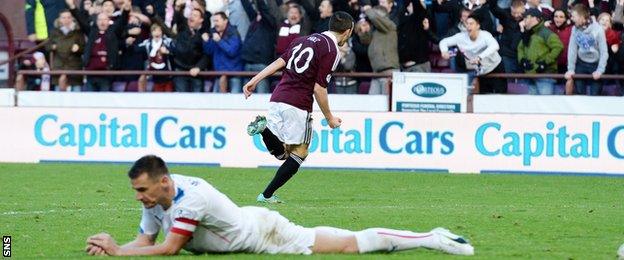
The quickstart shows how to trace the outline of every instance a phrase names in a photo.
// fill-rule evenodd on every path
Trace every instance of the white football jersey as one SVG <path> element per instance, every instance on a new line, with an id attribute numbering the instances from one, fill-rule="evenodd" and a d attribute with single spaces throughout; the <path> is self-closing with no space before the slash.
<path id="1" fill-rule="evenodd" d="M 170 175 L 174 182 L 175 194 L 171 207 L 165 211 L 160 204 L 150 209 L 144 208 L 139 231 L 144 234 L 157 234 L 161 228 L 166 235 L 170 232 L 192 237 L 190 241 L 184 245 L 184 249 L 195 253 L 216 252 L 253 252 L 259 240 L 259 226 L 257 218 L 253 212 L 239 207 L 232 202 L 226 195 L 220 192 L 204 180 L 199 178 L 172 174 Z"/>

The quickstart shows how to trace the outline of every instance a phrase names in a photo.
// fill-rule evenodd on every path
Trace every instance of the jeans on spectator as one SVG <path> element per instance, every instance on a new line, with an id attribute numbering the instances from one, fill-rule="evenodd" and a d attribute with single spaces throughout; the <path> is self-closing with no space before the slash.
<path id="1" fill-rule="evenodd" d="M 185 76 L 174 76 L 173 79 L 175 90 L 177 92 L 202 92 L 203 90 L 204 83 L 202 78 L 197 77 Z"/>
<path id="2" fill-rule="evenodd" d="M 228 77 L 228 84 L 229 92 L 232 93 L 242 93 L 242 89 L 241 78 L 239 77 Z M 213 93 L 219 93 L 220 91 L 220 81 L 218 76 L 214 81 L 213 87 L 212 90 Z"/>
<path id="3" fill-rule="evenodd" d="M 458 58 L 455 56 L 451 56 L 449 60 L 449 67 L 453 72 L 458 73 L 458 64 L 457 66 Z"/>
<path id="4" fill-rule="evenodd" d="M 110 77 L 106 76 L 87 76 L 86 91 L 93 91 L 106 92 L 111 91 L 112 84 L 112 80 Z"/>
<path id="5" fill-rule="evenodd" d="M 533 95 L 550 95 L 554 94 L 554 85 L 556 81 L 557 80 L 544 78 L 545 79 L 541 79 L 527 80 L 528 81 L 522 83 L 526 83 L 528 87 L 528 94 Z"/>
<path id="6" fill-rule="evenodd" d="M 382 94 L 384 95 L 388 95 L 388 89 L 386 86 L 388 82 L 389 79 L 386 77 L 382 77 L 384 78 L 372 78 L 369 90 L 369 94 L 376 95 Z"/>
<path id="7" fill-rule="evenodd" d="M 601 94 L 602 89 L 602 85 L 600 80 L 586 79 L 574 79 L 575 90 L 575 94 L 596 96 Z M 598 67 L 598 63 L 588 63 L 578 59 L 576 63 L 575 74 L 591 74 L 596 71 L 597 67 Z M 587 91 L 587 87 L 589 87 L 589 91 Z"/>
<path id="8" fill-rule="evenodd" d="M 504 69 L 506 73 L 522 73 L 522 70 L 521 70 L 517 60 L 517 58 L 505 56 L 502 56 L 503 66 L 504 64 Z M 509 79 L 509 82 L 516 81 L 516 79 Z"/>
<path id="9" fill-rule="evenodd" d="M 267 79 L 263 79 L 257 84 L 256 89 L 256 93 L 269 93 L 270 91 L 269 81 Z M 263 70 L 264 68 L 268 66 L 269 65 L 263 64 L 245 64 L 244 70 L 247 71 L 254 71 L 258 72 Z M 244 83 L 246 84 L 250 79 L 251 78 L 245 78 Z"/>

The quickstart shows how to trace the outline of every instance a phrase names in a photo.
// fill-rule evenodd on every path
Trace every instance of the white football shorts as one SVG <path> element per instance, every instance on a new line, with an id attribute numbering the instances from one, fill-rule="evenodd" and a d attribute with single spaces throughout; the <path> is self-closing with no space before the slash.
<path id="1" fill-rule="evenodd" d="M 254 253 L 283 254 L 301 254 L 308 255 L 312 254 L 312 248 L 314 244 L 316 234 L 314 229 L 302 227 L 291 222 L 276 211 L 272 211 L 261 207 L 247 206 L 242 209 L 251 213 L 256 216 L 256 221 L 258 229 L 256 236 L 255 243 L 252 247 Z"/>
<path id="2" fill-rule="evenodd" d="M 269 111 L 267 117 L 267 126 L 273 133 L 276 136 L 283 142 L 288 145 L 309 144 L 312 137 L 312 119 L 311 114 L 306 111 L 285 103 L 277 102 L 270 102 Z"/>

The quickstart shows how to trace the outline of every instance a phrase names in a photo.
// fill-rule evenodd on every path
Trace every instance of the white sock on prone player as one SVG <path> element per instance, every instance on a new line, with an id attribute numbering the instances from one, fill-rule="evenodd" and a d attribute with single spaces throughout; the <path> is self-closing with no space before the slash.
<path id="1" fill-rule="evenodd" d="M 360 254 L 361 253 L 380 251 L 386 251 L 386 252 L 411 249 L 419 247 L 435 248 L 437 240 L 432 233 L 417 233 L 409 231 L 396 230 L 380 228 L 372 228 L 364 230 L 355 233 L 355 235 Z"/>
<path id="2" fill-rule="evenodd" d="M 327 233 L 338 236 L 350 236 L 355 235 L 356 232 L 344 229 L 337 228 L 333 227 L 325 226 L 319 226 L 314 228 L 316 231 L 320 231 L 326 233 Z"/>

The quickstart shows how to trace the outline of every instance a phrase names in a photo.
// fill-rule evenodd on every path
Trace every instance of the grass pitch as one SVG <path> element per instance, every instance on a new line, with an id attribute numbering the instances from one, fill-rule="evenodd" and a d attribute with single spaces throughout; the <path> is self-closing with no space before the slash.
<path id="1" fill-rule="evenodd" d="M 606 177 L 424 174 L 392 172 L 303 169 L 277 193 L 288 203 L 271 207 L 294 222 L 306 226 L 327 225 L 356 230 L 372 227 L 383 227 L 427 231 L 440 225 L 467 237 L 475 247 L 475 259 L 529 258 L 534 259 L 613 259 L 620 244 L 624 243 L 624 213 L 622 201 L 624 193 L 624 178 Z M 12 256 L 19 258 L 75 258 L 84 257 L 85 238 L 97 232 L 109 232 L 120 244 L 132 240 L 136 234 L 140 217 L 140 203 L 136 202 L 125 173 L 130 165 L 78 164 L 0 164 L 0 235 L 12 235 Z M 274 169 L 243 169 L 172 166 L 171 172 L 202 177 L 241 205 L 255 205 L 255 198 L 274 174 Z M 418 249 L 410 251 L 388 254 L 369 254 L 366 258 L 436 259 L 454 257 L 434 251 Z M 301 256 L 262 256 L 246 254 L 217 255 L 221 258 L 293 258 Z M 353 258 L 356 256 L 324 255 L 315 258 Z M 197 257 L 183 251 L 183 258 Z"/>

